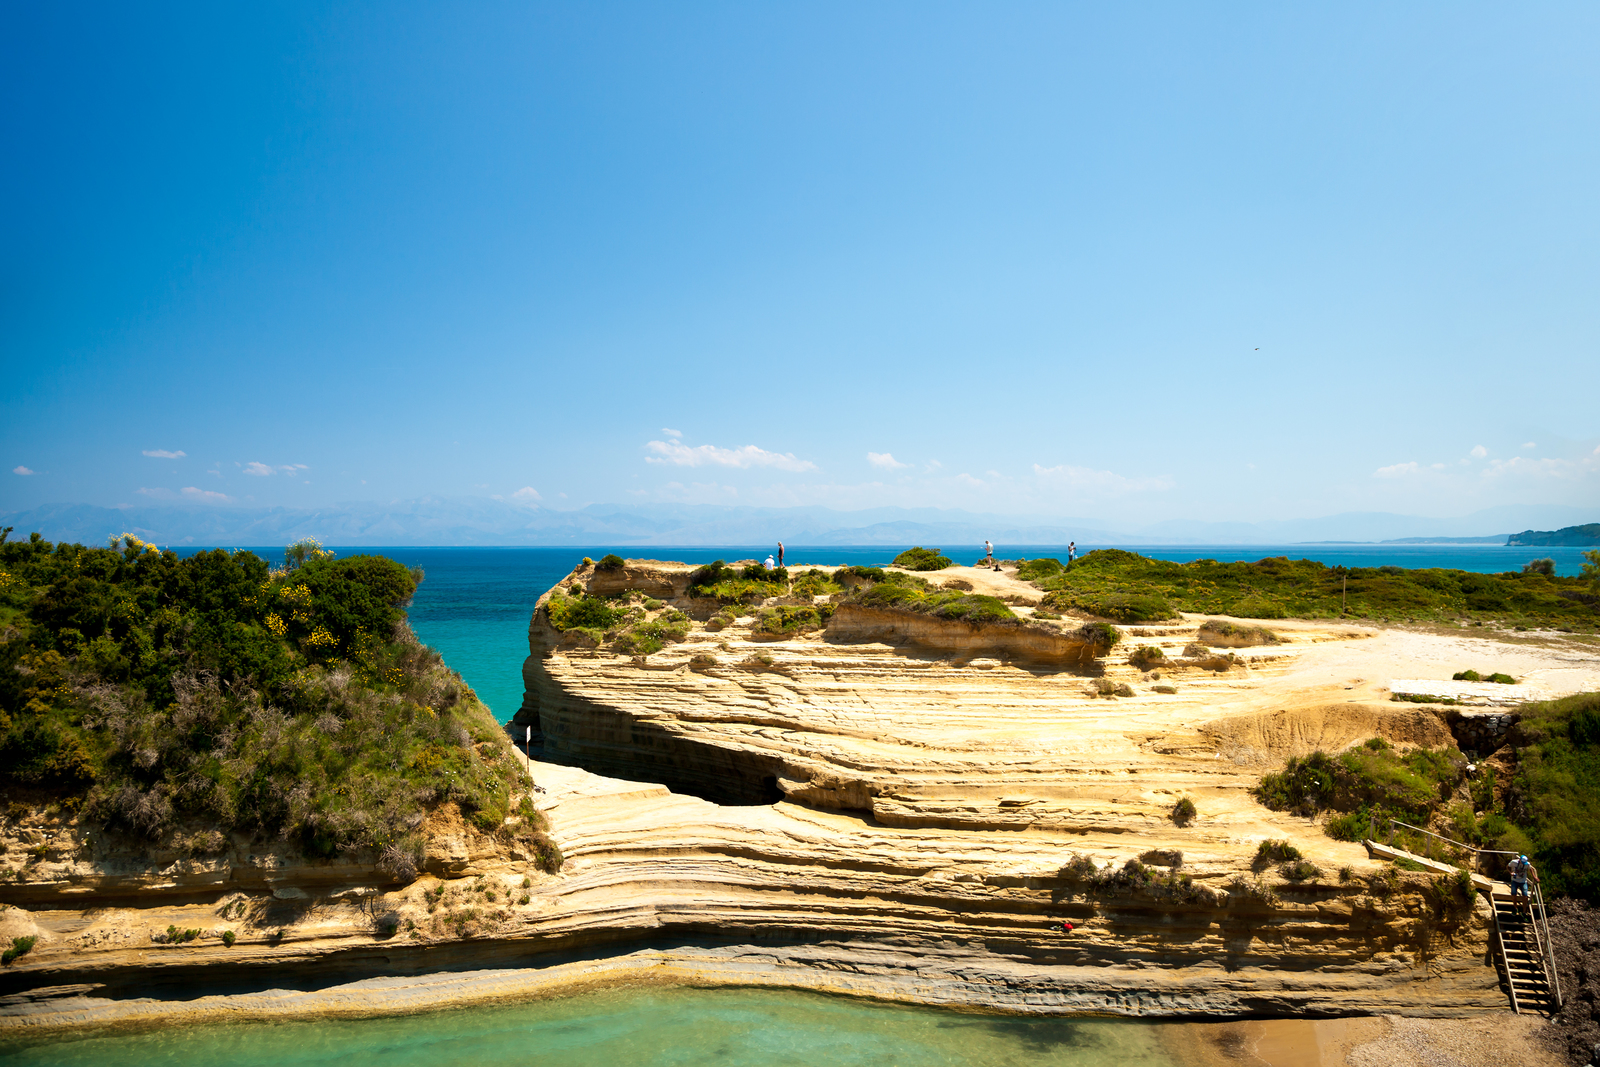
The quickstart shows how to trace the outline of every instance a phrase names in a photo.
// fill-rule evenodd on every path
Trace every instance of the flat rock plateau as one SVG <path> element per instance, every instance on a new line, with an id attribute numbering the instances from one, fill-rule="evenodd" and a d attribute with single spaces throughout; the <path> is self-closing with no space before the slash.
<path id="1" fill-rule="evenodd" d="M 1041 594 L 1011 572 L 954 567 L 925 576 L 1004 598 L 1024 621 L 981 625 L 840 604 L 823 629 L 776 639 L 759 628 L 752 605 L 728 623 L 716 603 L 688 597 L 690 566 L 637 559 L 608 572 L 582 566 L 567 578 L 600 595 L 630 594 L 649 616 L 679 609 L 692 619 L 686 638 L 647 656 L 622 656 L 550 624 L 545 593 L 530 619 L 525 700 L 510 733 L 534 732 L 530 787 L 566 860 L 558 875 L 462 820 L 448 805 L 429 820 L 426 870 L 409 885 L 394 884 L 368 856 L 318 862 L 239 840 L 230 854 L 205 858 L 105 841 L 66 817 L 5 820 L 0 938 L 36 935 L 35 949 L 0 972 L 0 1028 L 54 1028 L 201 1018 L 390 1012 L 624 980 L 790 986 L 981 1010 L 1216 1018 L 1377 1014 L 1458 1017 L 1508 1010 L 1488 949 L 1489 911 L 1480 898 L 1450 900 L 1431 875 L 1399 872 L 1301 818 L 1266 810 L 1248 790 L 1288 755 L 1343 748 L 1376 735 L 1400 745 L 1496 744 L 1507 712 L 1390 701 L 1389 680 L 1444 679 L 1467 665 L 1493 665 L 1550 696 L 1600 688 L 1596 648 L 1562 634 L 1501 636 L 1324 621 L 1273 621 L 1279 642 L 1188 654 L 1206 617 L 1122 629 L 1122 643 L 1098 660 L 1072 638 L 1082 620 L 1031 618 Z M 1298 880 L 1255 861 L 1259 842 L 1291 841 L 1321 872 Z M 1152 674 L 1127 662 L 1140 646 L 1159 646 L 1168 658 Z M 1180 797 L 1198 809 L 1186 826 L 1171 817 Z"/>

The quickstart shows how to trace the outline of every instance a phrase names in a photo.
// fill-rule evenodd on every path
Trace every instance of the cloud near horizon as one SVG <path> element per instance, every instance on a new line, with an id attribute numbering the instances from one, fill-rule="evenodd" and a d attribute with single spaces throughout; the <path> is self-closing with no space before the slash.
<path id="1" fill-rule="evenodd" d="M 1389 479 L 1402 477 L 1417 472 L 1422 468 L 1416 461 L 1410 461 L 1378 468 L 1373 473 L 1372 477 Z"/>
<path id="2" fill-rule="evenodd" d="M 298 471 L 304 471 L 309 469 L 306 464 L 288 464 L 273 466 L 256 461 L 252 461 L 242 465 L 243 473 L 254 476 L 271 476 L 281 471 L 287 474 L 292 474 Z M 235 466 L 241 466 L 237 461 Z"/>
<path id="3" fill-rule="evenodd" d="M 798 459 L 793 453 L 775 453 L 750 445 L 732 449 L 706 445 L 691 447 L 675 441 L 649 441 L 645 447 L 650 454 L 645 457 L 647 463 L 693 467 L 706 466 L 719 466 L 743 469 L 770 468 L 794 472 L 814 471 L 818 469 L 812 461 Z"/>
<path id="4" fill-rule="evenodd" d="M 172 451 L 158 449 L 152 450 L 143 450 L 141 454 L 147 457 L 169 459 L 185 458 L 187 453 L 182 450 Z"/>
<path id="5" fill-rule="evenodd" d="M 542 500 L 541 494 L 531 486 L 526 486 L 508 495 L 494 494 L 491 499 L 532 505 Z"/>
<path id="6" fill-rule="evenodd" d="M 13 468 L 13 474 L 21 476 L 31 476 L 35 474 L 35 471 L 22 465 L 19 465 Z"/>
<path id="7" fill-rule="evenodd" d="M 233 503 L 233 498 L 224 493 L 206 490 L 191 486 L 182 488 L 181 493 L 185 498 L 205 503 Z"/>
<path id="8" fill-rule="evenodd" d="M 900 462 L 890 453 L 878 453 L 870 451 L 866 453 L 868 461 L 872 466 L 889 470 L 909 468 L 911 464 Z"/>
<path id="9" fill-rule="evenodd" d="M 1034 463 L 1031 468 L 1037 477 L 1054 485 L 1078 490 L 1116 494 L 1169 490 L 1176 484 L 1170 477 L 1130 478 L 1111 471 L 1074 466 L 1065 464 L 1049 467 Z"/>

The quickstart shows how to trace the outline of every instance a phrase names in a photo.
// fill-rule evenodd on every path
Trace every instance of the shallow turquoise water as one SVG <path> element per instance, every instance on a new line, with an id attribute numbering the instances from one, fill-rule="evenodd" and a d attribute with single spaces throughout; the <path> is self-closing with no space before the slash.
<path id="1" fill-rule="evenodd" d="M 607 991 L 566 998 L 368 1020 L 173 1027 L 146 1033 L 97 1037 L 0 1050 L 0 1063 L 59 1067 L 182 1064 L 186 1067 L 285 1067 L 380 1064 L 384 1067 L 427 1067 L 536 1065 L 540 1067 L 672 1067 L 708 1064 L 728 1067 L 913 1067 L 1047 1065 L 1052 1067 L 1177 1066 L 1160 1045 L 1156 1024 L 1100 1019 L 1025 1019 L 890 1005 L 794 991 L 688 988 Z"/>

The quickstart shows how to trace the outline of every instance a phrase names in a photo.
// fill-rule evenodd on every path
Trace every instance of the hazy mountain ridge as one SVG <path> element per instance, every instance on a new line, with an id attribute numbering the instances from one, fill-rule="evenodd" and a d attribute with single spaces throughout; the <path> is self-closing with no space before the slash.
<path id="1" fill-rule="evenodd" d="M 109 508 L 80 504 L 59 504 L 0 514 L 0 524 L 16 527 L 15 537 L 38 531 L 47 539 L 99 544 L 125 531 L 161 545 L 277 545 L 307 536 L 338 545 L 646 545 L 762 544 L 782 540 L 792 545 L 926 544 L 957 552 L 990 539 L 1003 554 L 1010 546 L 1079 544 L 1287 544 L 1317 541 L 1375 542 L 1389 540 L 1504 538 L 1493 530 L 1579 525 L 1576 520 L 1597 518 L 1592 510 L 1568 507 L 1499 507 L 1448 520 L 1386 513 L 1349 513 L 1318 518 L 1255 523 L 1227 523 L 1175 520 L 1120 529 L 1101 520 L 1001 516 L 957 510 L 882 508 L 846 512 L 822 507 L 769 508 L 710 505 L 593 505 L 570 511 L 517 505 L 491 499 L 426 497 L 405 501 L 348 503 L 328 508 L 214 508 L 174 505 Z"/>

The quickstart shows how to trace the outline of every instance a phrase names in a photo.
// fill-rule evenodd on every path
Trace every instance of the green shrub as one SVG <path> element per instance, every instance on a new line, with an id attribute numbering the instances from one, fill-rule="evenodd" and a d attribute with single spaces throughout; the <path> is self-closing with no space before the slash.
<path id="1" fill-rule="evenodd" d="M 1281 640 L 1274 631 L 1261 626 L 1243 626 L 1227 620 L 1207 619 L 1200 627 L 1197 635 L 1202 642 L 1228 647 L 1276 644 Z"/>
<path id="2" fill-rule="evenodd" d="M 925 582 L 915 585 L 885 580 L 854 592 L 852 601 L 869 607 L 916 612 L 977 624 L 1016 619 L 1015 613 L 1002 601 L 995 597 L 929 587 Z"/>
<path id="3" fill-rule="evenodd" d="M 880 582 L 890 578 L 890 573 L 879 567 L 853 565 L 837 568 L 834 572 L 833 577 L 836 582 L 844 583 L 853 579 L 857 580 L 853 584 L 860 582 Z"/>
<path id="4" fill-rule="evenodd" d="M 1099 622 L 1089 622 L 1079 629 L 1078 635 L 1093 655 L 1104 656 L 1121 641 L 1122 633 L 1109 623 Z"/>
<path id="5" fill-rule="evenodd" d="M 1515 684 L 1517 680 L 1512 676 L 1499 672 L 1489 675 L 1487 679 L 1488 682 L 1504 684 Z"/>
<path id="6" fill-rule="evenodd" d="M 1258 864 L 1269 864 L 1295 861 L 1303 859 L 1302 854 L 1298 848 L 1288 841 L 1279 839 L 1265 839 L 1259 843 L 1255 858 Z"/>
<path id="7" fill-rule="evenodd" d="M 1048 557 L 1025 561 L 1019 565 L 1017 573 L 1018 578 L 1025 581 L 1035 581 L 1055 576 L 1065 571 L 1066 567 L 1059 559 Z"/>
<path id="8" fill-rule="evenodd" d="M 222 932 L 221 939 L 226 947 L 231 947 L 235 944 L 237 935 L 233 930 L 229 929 Z"/>
<path id="9" fill-rule="evenodd" d="M 624 569 L 626 562 L 623 558 L 615 554 L 606 554 L 595 565 L 596 571 L 618 571 Z"/>
<path id="10" fill-rule="evenodd" d="M 1286 879 L 1293 882 L 1298 882 L 1315 879 L 1321 876 L 1323 872 L 1318 866 L 1308 860 L 1300 859 L 1280 866 L 1279 873 Z"/>
<path id="11" fill-rule="evenodd" d="M 720 559 L 692 571 L 687 594 L 692 597 L 715 599 L 725 604 L 746 604 L 757 603 L 769 597 L 785 595 L 788 590 L 788 573 L 786 567 L 768 571 L 759 564 L 748 565 L 740 570 L 728 566 Z"/>
<path id="12" fill-rule="evenodd" d="M 789 591 L 792 596 L 813 597 L 838 593 L 843 591 L 843 586 L 832 579 L 823 571 L 813 568 L 796 573 Z"/>
<path id="13" fill-rule="evenodd" d="M 1469 669 L 1455 673 L 1452 677 L 1452 680 L 1460 681 L 1477 682 L 1482 681 L 1482 676 L 1475 670 Z"/>
<path id="14" fill-rule="evenodd" d="M 626 618 L 626 611 L 613 608 L 603 600 L 585 595 L 576 597 L 553 593 L 546 602 L 546 614 L 552 626 L 559 631 L 574 629 L 610 630 Z"/>
<path id="15" fill-rule="evenodd" d="M 1142 646 L 1129 656 L 1129 664 L 1143 671 L 1165 664 L 1166 658 L 1164 653 L 1160 648 L 1153 646 Z"/>
<path id="16" fill-rule="evenodd" d="M 953 562 L 949 557 L 939 554 L 938 549 L 927 549 L 919 546 L 908 549 L 898 554 L 892 561 L 892 565 L 914 571 L 931 571 L 943 569 L 951 566 Z"/>
<path id="17" fill-rule="evenodd" d="M 757 634 L 773 637 L 786 636 L 819 630 L 826 626 L 833 613 L 834 607 L 831 603 L 815 606 L 785 606 L 763 609 L 758 616 L 754 629 Z"/>
<path id="18" fill-rule="evenodd" d="M 1171 813 L 1172 821 L 1180 827 L 1187 827 L 1197 816 L 1197 807 L 1189 797 L 1182 797 L 1175 804 Z"/>
<path id="19" fill-rule="evenodd" d="M 36 945 L 36 936 L 32 935 L 13 937 L 11 946 L 0 953 L 0 964 L 8 965 L 29 952 Z"/>
<path id="20" fill-rule="evenodd" d="M 1177 614 L 1162 596 L 1116 592 L 1090 592 L 1078 593 L 1060 589 L 1044 596 L 1042 603 L 1046 608 L 1062 611 L 1074 610 L 1127 623 L 1138 623 L 1171 619 Z"/>
<path id="21" fill-rule="evenodd" d="M 1524 574 L 1535 574 L 1545 576 L 1555 576 L 1555 563 L 1552 557 L 1532 560 L 1521 568 Z"/>

